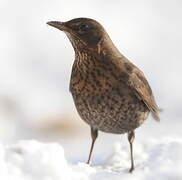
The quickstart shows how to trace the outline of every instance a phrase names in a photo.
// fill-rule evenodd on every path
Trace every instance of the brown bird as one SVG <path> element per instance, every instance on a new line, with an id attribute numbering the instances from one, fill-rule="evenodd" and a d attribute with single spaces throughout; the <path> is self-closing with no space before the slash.
<path id="1" fill-rule="evenodd" d="M 102 25 L 93 19 L 85 18 L 77 18 L 66 22 L 52 21 L 47 23 L 47 24 L 65 32 L 71 42 L 75 52 L 75 60 L 73 65 L 70 83 L 70 88 L 76 108 L 81 118 L 91 126 L 91 132 L 92 142 L 88 160 L 87 163 L 91 162 L 90 161 L 95 141 L 98 135 L 98 131 L 102 131 L 108 133 L 120 134 L 127 133 L 130 146 L 131 160 L 131 167 L 129 171 L 130 172 L 134 171 L 133 150 L 133 146 L 132 146 L 135 136 L 134 130 L 142 124 L 147 118 L 150 112 L 155 120 L 159 121 L 159 109 L 156 103 L 150 87 L 144 75 L 140 70 L 118 51 Z"/>

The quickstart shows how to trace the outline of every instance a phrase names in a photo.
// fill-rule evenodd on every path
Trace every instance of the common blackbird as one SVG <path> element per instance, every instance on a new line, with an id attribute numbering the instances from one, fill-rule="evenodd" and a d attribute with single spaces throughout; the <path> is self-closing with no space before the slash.
<path id="1" fill-rule="evenodd" d="M 118 50 L 101 24 L 92 19 L 86 18 L 77 18 L 66 22 L 52 21 L 48 22 L 47 24 L 65 32 L 73 47 L 75 52 L 75 60 L 72 69 L 70 84 L 70 88 L 76 108 L 81 118 L 91 126 L 91 132 L 92 142 L 88 160 L 87 163 L 91 162 L 90 161 L 95 141 L 98 135 L 98 131 L 102 131 L 108 133 L 120 134 L 127 133 L 130 146 L 131 160 L 131 167 L 129 171 L 130 172 L 134 171 L 133 150 L 133 146 L 132 146 L 135 136 L 134 130 L 145 122 L 150 112 L 156 121 L 159 121 L 159 109 L 156 103 L 150 87 L 143 73 L 123 55 Z"/>

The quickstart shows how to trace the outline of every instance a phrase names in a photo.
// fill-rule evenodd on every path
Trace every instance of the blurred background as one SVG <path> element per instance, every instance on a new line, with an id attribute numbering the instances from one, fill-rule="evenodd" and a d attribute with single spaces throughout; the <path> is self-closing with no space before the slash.
<path id="1" fill-rule="evenodd" d="M 159 106 L 163 109 L 161 116 L 161 123 L 157 124 L 150 117 L 146 123 L 142 127 L 137 130 L 138 141 L 147 141 L 147 138 L 163 136 L 182 136 L 181 128 L 182 124 L 181 118 L 182 114 L 182 25 L 182 0 L 124 0 L 116 1 L 102 0 L 98 1 L 80 0 L 52 0 L 33 0 L 29 1 L 19 0 L 14 1 L 6 0 L 0 0 L 0 141 L 6 143 L 14 142 L 20 139 L 37 139 L 43 141 L 54 141 L 61 142 L 66 150 L 66 156 L 73 161 L 79 159 L 86 159 L 88 151 L 90 147 L 90 128 L 79 117 L 75 109 L 69 89 L 69 81 L 71 72 L 71 68 L 74 60 L 74 52 L 72 47 L 65 34 L 54 28 L 47 26 L 46 22 L 52 20 L 66 21 L 78 17 L 87 17 L 96 19 L 103 25 L 120 51 L 142 70 L 145 74 L 152 88 Z M 97 151 L 94 152 L 98 158 L 101 158 L 100 154 L 104 151 L 109 152 L 112 142 L 121 140 L 121 136 L 111 135 L 101 133 L 97 143 Z M 80 149 L 71 151 L 71 147 L 83 147 L 84 157 L 74 156 Z M 124 138 L 123 143 L 127 143 Z"/>

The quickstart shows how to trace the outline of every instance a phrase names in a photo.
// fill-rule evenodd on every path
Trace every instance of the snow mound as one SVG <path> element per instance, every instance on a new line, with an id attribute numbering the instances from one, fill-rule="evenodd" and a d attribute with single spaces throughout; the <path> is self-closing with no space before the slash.
<path id="1" fill-rule="evenodd" d="M 122 147 L 121 143 L 116 143 L 114 146 L 114 152 L 112 156 L 108 160 L 106 167 L 107 171 L 109 169 L 114 175 L 117 178 L 107 178 L 113 180 L 121 178 L 129 180 L 152 180 L 157 179 L 164 180 L 168 179 L 175 180 L 182 180 L 182 138 L 163 138 L 161 139 L 156 139 L 150 140 L 145 144 L 134 144 L 134 152 L 135 170 L 132 174 L 128 174 L 128 170 L 130 166 L 130 158 L 129 149 L 126 145 Z"/>
<path id="2" fill-rule="evenodd" d="M 146 144 L 135 144 L 135 154 L 134 152 L 136 169 L 131 175 L 128 171 L 130 165 L 129 148 L 125 146 L 122 147 L 120 143 L 115 143 L 112 155 L 101 166 L 90 166 L 84 163 L 72 164 L 68 163 L 64 155 L 64 151 L 61 145 L 57 143 L 51 143 L 47 144 L 38 142 L 33 140 L 29 141 L 19 141 L 17 144 L 8 146 L 0 145 L 0 179 L 7 180 L 78 180 L 98 180 L 102 179 L 107 180 L 118 180 L 122 178 L 128 180 L 150 180 L 157 179 L 164 180 L 169 179 L 182 180 L 182 140 L 179 138 L 167 138 L 163 139 L 151 140 Z"/>

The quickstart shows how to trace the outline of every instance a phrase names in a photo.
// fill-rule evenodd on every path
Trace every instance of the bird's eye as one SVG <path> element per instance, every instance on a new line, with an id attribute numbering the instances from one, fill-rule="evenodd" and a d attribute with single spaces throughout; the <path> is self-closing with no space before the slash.
<path id="1" fill-rule="evenodd" d="M 79 32 L 82 33 L 86 32 L 89 28 L 89 26 L 85 24 L 83 24 L 79 26 Z"/>

